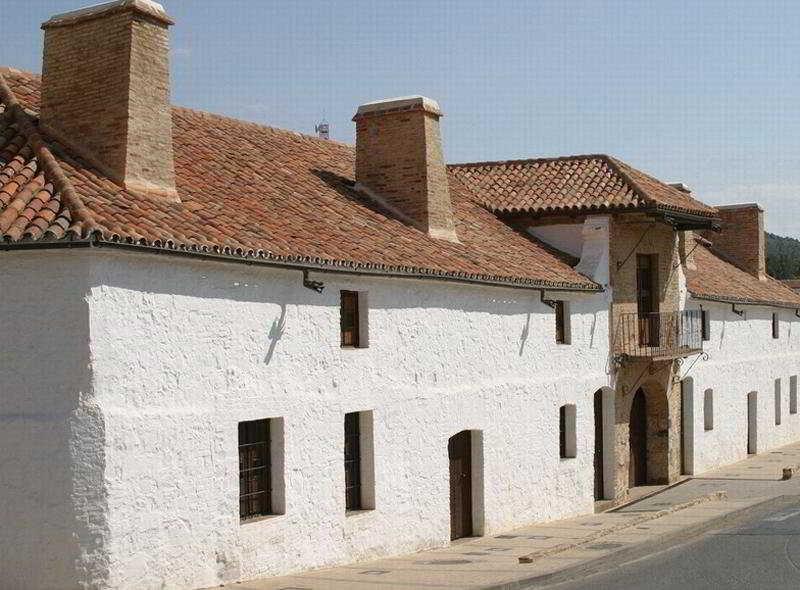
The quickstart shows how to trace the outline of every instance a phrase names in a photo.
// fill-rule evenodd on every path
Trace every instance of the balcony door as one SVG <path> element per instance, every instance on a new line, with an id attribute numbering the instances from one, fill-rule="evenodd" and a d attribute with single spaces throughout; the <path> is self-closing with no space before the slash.
<path id="1" fill-rule="evenodd" d="M 658 346 L 659 340 L 658 295 L 658 265 L 657 254 L 638 254 L 636 278 L 637 282 L 637 309 L 639 321 L 639 341 L 641 346 Z"/>

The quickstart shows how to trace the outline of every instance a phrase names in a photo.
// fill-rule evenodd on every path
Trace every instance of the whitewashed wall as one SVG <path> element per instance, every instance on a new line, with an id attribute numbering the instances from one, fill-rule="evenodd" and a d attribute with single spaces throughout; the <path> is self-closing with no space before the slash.
<path id="1" fill-rule="evenodd" d="M 202 586 L 257 576 L 283 573 L 448 544 L 449 536 L 448 437 L 466 428 L 483 430 L 485 534 L 532 522 L 592 511 L 593 392 L 607 383 L 608 336 L 606 302 L 601 294 L 572 300 L 572 346 L 554 344 L 554 312 L 539 301 L 539 292 L 423 281 L 316 275 L 327 284 L 323 295 L 302 288 L 300 273 L 220 263 L 106 251 L 93 256 L 89 306 L 94 402 L 101 410 L 106 432 L 105 477 L 107 498 L 109 582 L 113 587 L 141 588 Z M 257 522 L 239 524 L 237 422 L 268 417 L 285 418 L 286 514 Z M 343 414 L 355 410 L 373 410 L 375 436 L 376 510 L 348 516 L 344 515 Z M 339 289 L 368 290 L 370 348 L 344 351 L 339 345 Z M 578 457 L 561 461 L 558 452 L 558 407 L 566 403 L 577 404 Z"/>
<path id="2" fill-rule="evenodd" d="M 800 321 L 791 310 L 779 310 L 767 307 L 736 306 L 745 311 L 745 317 L 740 317 L 731 311 L 731 305 L 689 299 L 686 309 L 699 309 L 700 305 L 711 313 L 711 339 L 703 344 L 710 357 L 708 361 L 698 360 L 689 374 L 693 380 L 694 474 L 747 458 L 747 394 L 751 391 L 758 391 L 758 453 L 762 452 L 800 439 L 800 414 L 789 414 L 789 380 L 792 375 L 800 375 Z M 713 388 L 714 430 L 704 431 L 704 391 Z M 782 419 L 780 425 L 775 425 L 774 380 L 781 378 Z M 772 311 L 778 311 L 781 316 L 780 339 L 772 339 Z M 683 365 L 686 371 L 692 359 Z"/>
<path id="3" fill-rule="evenodd" d="M 89 268 L 83 257 L 54 252 L 0 253 L 0 588 L 74 588 L 83 580 L 90 587 L 107 576 L 102 553 L 105 509 L 102 481 L 104 464 L 102 415 L 90 403 L 88 308 L 86 301 Z"/>

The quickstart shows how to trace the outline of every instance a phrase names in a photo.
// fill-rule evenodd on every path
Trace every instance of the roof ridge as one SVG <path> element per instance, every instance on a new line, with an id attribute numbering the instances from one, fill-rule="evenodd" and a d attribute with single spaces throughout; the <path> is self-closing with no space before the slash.
<path id="1" fill-rule="evenodd" d="M 251 125 L 261 129 L 266 129 L 274 132 L 294 135 L 317 142 L 337 145 L 349 148 L 354 148 L 353 144 L 333 139 L 322 139 L 312 134 L 285 128 L 277 127 L 267 124 L 200 109 L 171 103 L 170 106 L 172 110 L 184 111 L 193 114 L 247 125 Z M 31 76 L 41 79 L 41 74 L 36 73 L 4 65 L 0 65 L 0 77 L 4 74 L 10 74 L 14 76 Z"/>
<path id="2" fill-rule="evenodd" d="M 51 179 L 57 191 L 63 196 L 65 204 L 77 221 L 81 223 L 85 238 L 98 229 L 98 225 L 94 222 L 90 210 L 86 207 L 38 131 L 8 85 L 2 72 L 0 70 L 0 100 L 6 104 L 6 110 L 10 111 L 20 131 L 31 145 L 36 155 L 41 161 L 43 169 Z"/>
<path id="3" fill-rule="evenodd" d="M 603 155 L 602 157 L 612 169 L 615 173 L 619 175 L 628 186 L 630 186 L 639 199 L 648 204 L 657 205 L 652 199 L 647 196 L 645 192 L 621 166 L 625 164 L 611 156 Z"/>
<path id="4" fill-rule="evenodd" d="M 607 159 L 611 156 L 599 153 L 585 154 L 531 158 L 500 160 L 490 161 L 481 161 L 457 163 L 446 164 L 448 168 L 476 167 L 479 166 L 496 166 L 510 164 L 521 164 L 547 162 L 568 161 L 586 159 Z"/>
<path id="5" fill-rule="evenodd" d="M 171 107 L 173 111 L 177 110 L 187 112 L 192 114 L 256 127 L 262 130 L 267 130 L 278 133 L 299 136 L 302 138 L 311 140 L 318 143 L 326 145 L 331 144 L 353 149 L 355 145 L 333 139 L 323 139 L 308 133 L 279 127 L 222 114 L 195 108 L 172 104 Z"/>

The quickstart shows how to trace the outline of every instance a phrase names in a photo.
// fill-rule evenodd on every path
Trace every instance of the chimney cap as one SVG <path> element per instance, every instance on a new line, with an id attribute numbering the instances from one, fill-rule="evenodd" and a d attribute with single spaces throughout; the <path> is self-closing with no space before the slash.
<path id="1" fill-rule="evenodd" d="M 731 204 L 727 205 L 716 205 L 715 208 L 719 210 L 735 210 L 756 209 L 762 212 L 764 211 L 763 207 L 758 203 L 753 202 L 751 203 Z"/>
<path id="2" fill-rule="evenodd" d="M 688 194 L 691 194 L 692 190 L 688 185 L 682 182 L 670 182 L 666 183 L 671 187 Z"/>
<path id="3" fill-rule="evenodd" d="M 72 25 L 118 12 L 130 11 L 139 13 L 168 25 L 173 25 L 174 21 L 168 16 L 162 5 L 152 0 L 114 0 L 114 1 L 98 4 L 55 15 L 41 25 L 42 29 Z"/>
<path id="4" fill-rule="evenodd" d="M 357 119 L 364 116 L 381 114 L 395 112 L 421 110 L 432 114 L 438 117 L 442 115 L 439 105 L 435 100 L 419 95 L 413 95 L 411 96 L 399 97 L 379 100 L 362 104 L 358 108 L 353 120 Z"/>

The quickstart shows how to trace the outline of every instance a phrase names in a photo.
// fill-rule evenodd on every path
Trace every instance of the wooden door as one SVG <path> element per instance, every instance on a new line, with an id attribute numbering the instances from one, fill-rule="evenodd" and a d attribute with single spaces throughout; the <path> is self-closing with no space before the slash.
<path id="1" fill-rule="evenodd" d="M 639 340 L 641 346 L 658 346 L 659 339 L 658 294 L 657 255 L 648 255 L 638 254 L 637 259 L 637 271 L 636 275 L 637 287 L 637 309 L 639 320 Z"/>
<path id="2" fill-rule="evenodd" d="M 630 450 L 629 469 L 629 486 L 645 485 L 647 481 L 647 413 L 645 395 L 640 388 L 634 396 L 631 409 L 629 432 L 629 446 Z"/>
<path id="3" fill-rule="evenodd" d="M 450 489 L 451 540 L 473 535 L 472 512 L 472 483 L 471 432 L 467 430 L 459 433 L 450 438 L 448 444 Z"/>
<path id="4" fill-rule="evenodd" d="M 600 500 L 604 498 L 603 459 L 603 406 L 602 402 L 603 394 L 602 390 L 597 390 L 594 395 L 594 420 L 595 424 L 594 449 L 594 496 L 595 500 Z"/>

